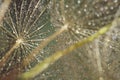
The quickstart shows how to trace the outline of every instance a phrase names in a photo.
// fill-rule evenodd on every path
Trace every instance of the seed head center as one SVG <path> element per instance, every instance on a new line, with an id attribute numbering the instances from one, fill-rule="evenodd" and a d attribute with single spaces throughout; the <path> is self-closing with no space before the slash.
<path id="1" fill-rule="evenodd" d="M 23 43 L 23 39 L 22 38 L 18 38 L 16 41 L 16 43 L 20 44 Z"/>

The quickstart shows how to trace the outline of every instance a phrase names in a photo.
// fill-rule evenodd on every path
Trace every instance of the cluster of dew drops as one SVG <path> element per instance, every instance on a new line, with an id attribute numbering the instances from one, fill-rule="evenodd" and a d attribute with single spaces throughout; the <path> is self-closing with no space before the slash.
<path id="1" fill-rule="evenodd" d="M 111 1 L 113 0 L 95 0 L 97 1 L 89 0 L 91 1 L 86 0 L 86 1 L 80 0 L 75 1 L 77 2 L 73 1 L 74 4 L 72 4 L 72 0 L 70 4 L 70 2 L 67 3 L 66 1 L 65 10 L 66 10 L 65 13 L 68 19 L 73 19 L 72 21 L 75 25 L 75 27 L 71 27 L 71 31 L 75 33 L 72 34 L 76 34 L 74 36 L 76 35 L 78 38 L 79 39 L 90 36 L 90 35 L 94 33 L 102 27 L 112 22 L 116 13 L 119 8 L 120 2 L 117 0 Z M 76 3 L 78 5 L 73 5 Z M 72 15 L 73 14 L 75 15 Z"/>

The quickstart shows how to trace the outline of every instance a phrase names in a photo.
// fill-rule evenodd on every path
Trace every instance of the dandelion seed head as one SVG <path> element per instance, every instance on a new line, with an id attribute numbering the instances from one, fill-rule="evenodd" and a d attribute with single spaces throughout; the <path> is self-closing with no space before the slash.
<path id="1" fill-rule="evenodd" d="M 24 42 L 23 39 L 19 38 L 21 39 L 18 38 L 16 41 L 16 43 L 20 44 Z"/>
<path id="2" fill-rule="evenodd" d="M 1 28 L 0 26 L 0 32 L 1 30 L 0 37 L 0 43 L 2 43 L 0 46 L 0 60 L 2 61 L 6 60 L 4 64 L 3 63 L 0 72 L 0 79 L 4 76 L 3 80 L 10 76 L 7 75 L 11 75 L 10 73 L 15 70 L 17 70 L 19 69 L 18 73 L 21 72 L 25 72 L 25 71 L 30 69 L 31 68 L 36 64 L 43 59 L 45 55 L 39 56 L 39 58 L 36 58 L 37 55 L 33 55 L 34 60 L 35 58 L 34 62 L 30 62 L 28 63 L 29 65 L 22 68 L 23 64 L 22 62 L 24 58 L 25 59 L 29 61 L 31 59 L 27 59 L 27 58 L 31 51 L 39 45 L 41 41 L 42 41 L 53 32 L 52 25 L 48 27 L 46 27 L 50 24 L 48 11 L 47 10 L 47 6 L 49 2 L 48 0 L 13 0 L 8 10 L 5 15 L 4 19 L 3 20 L 3 24 Z M 8 58 L 7 56 L 6 58 L 7 54 L 15 44 L 17 44 L 16 48 L 14 48 L 11 50 L 13 51 L 8 54 L 10 54 Z M 7 74 L 8 73 L 10 74 Z"/>

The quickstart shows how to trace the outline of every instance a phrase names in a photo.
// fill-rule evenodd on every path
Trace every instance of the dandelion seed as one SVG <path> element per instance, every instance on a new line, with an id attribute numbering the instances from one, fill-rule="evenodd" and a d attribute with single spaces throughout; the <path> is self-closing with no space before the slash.
<path id="1" fill-rule="evenodd" d="M 10 72 L 15 70 L 17 68 L 15 68 L 16 66 L 19 70 L 18 73 L 26 71 L 27 67 L 26 65 L 26 69 L 21 68 L 23 63 L 22 62 L 23 59 L 26 59 L 29 54 L 42 40 L 53 32 L 51 28 L 52 28 L 51 26 L 47 27 L 48 24 L 50 24 L 49 19 L 49 15 L 47 11 L 46 12 L 48 2 L 50 1 L 46 0 L 13 0 L 4 18 L 2 27 L 0 27 L 0 32 L 1 30 L 0 37 L 0 43 L 2 43 L 2 45 L 0 45 L 0 56 L 1 54 L 0 60 L 3 61 L 5 60 L 4 64 L 0 64 L 1 65 L 2 65 L 0 72 L 0 79 L 6 79 L 7 77 L 7 75 L 11 75 Z M 30 62 L 28 68 L 30 68 L 35 65 L 35 64 L 31 66 L 32 62 Z M 15 44 L 17 44 L 17 45 L 10 53 L 10 51 Z M 39 61 L 38 58 L 35 57 L 37 56 L 32 56 L 36 58 L 37 61 Z M 7 53 L 9 52 L 9 57 L 5 57 L 8 55 Z"/>

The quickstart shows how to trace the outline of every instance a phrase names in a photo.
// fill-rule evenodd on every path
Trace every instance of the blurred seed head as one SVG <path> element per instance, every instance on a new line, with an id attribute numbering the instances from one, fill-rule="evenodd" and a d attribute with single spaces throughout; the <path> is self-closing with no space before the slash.
<path id="1" fill-rule="evenodd" d="M 102 27 L 112 22 L 117 11 L 119 7 L 120 3 L 118 0 L 112 1 L 114 0 L 61 0 L 59 1 L 55 0 L 51 0 L 51 6 L 50 4 L 51 8 L 50 7 L 51 15 L 51 20 L 55 26 L 56 27 L 62 27 L 62 25 L 67 24 L 65 23 L 69 24 L 68 30 L 73 36 L 75 38 L 78 40 L 79 39 L 89 36 L 94 33 Z"/>

